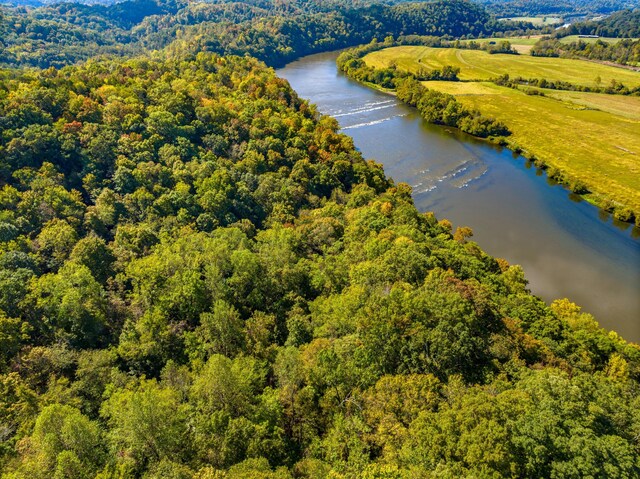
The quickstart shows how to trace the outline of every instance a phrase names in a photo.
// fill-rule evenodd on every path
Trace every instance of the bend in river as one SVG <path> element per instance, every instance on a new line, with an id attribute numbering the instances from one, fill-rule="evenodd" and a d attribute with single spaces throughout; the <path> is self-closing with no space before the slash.
<path id="1" fill-rule="evenodd" d="M 583 311 L 592 313 L 603 327 L 617 331 L 627 340 L 640 342 L 640 246 L 637 230 L 628 225 L 613 222 L 609 216 L 588 203 L 577 201 L 562 187 L 552 185 L 543 173 L 506 149 L 496 147 L 454 130 L 426 123 L 415 110 L 402 104 L 392 96 L 363 86 L 339 73 L 335 63 L 338 52 L 310 55 L 277 71 L 303 97 L 316 104 L 321 112 L 336 117 L 345 133 L 353 137 L 356 146 L 364 155 L 382 163 L 387 174 L 397 181 L 411 184 L 416 205 L 420 211 L 434 211 L 438 218 L 448 218 L 456 226 L 470 226 L 474 232 L 473 239 L 488 253 L 523 266 L 531 291 L 548 301 L 565 296 L 583 307 Z"/>

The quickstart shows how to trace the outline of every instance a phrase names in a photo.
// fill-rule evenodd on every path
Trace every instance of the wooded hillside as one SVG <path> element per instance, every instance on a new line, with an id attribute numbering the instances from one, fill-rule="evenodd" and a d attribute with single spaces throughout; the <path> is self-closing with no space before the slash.
<path id="1" fill-rule="evenodd" d="M 363 160 L 348 137 L 338 133 L 336 120 L 320 116 L 269 69 L 252 59 L 201 54 L 172 61 L 135 60 L 90 62 L 80 67 L 6 74 L 0 85 L 0 176 L 0 421 L 3 440 L 0 463 L 4 478 L 308 478 L 511 477 L 636 477 L 640 472 L 638 449 L 640 349 L 599 328 L 592 318 L 564 299 L 549 307 L 527 292 L 522 270 L 485 254 L 469 239 L 471 231 L 415 210 L 408 185 L 393 185 L 378 165 Z"/>

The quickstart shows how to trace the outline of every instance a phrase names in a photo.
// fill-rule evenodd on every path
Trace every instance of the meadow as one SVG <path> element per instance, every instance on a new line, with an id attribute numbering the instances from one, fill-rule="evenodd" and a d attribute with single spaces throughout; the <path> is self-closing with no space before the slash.
<path id="1" fill-rule="evenodd" d="M 492 42 L 496 42 L 497 43 L 504 40 L 509 41 L 513 49 L 515 49 L 518 53 L 523 54 L 528 54 L 532 48 L 540 39 L 542 35 L 534 35 L 536 36 L 516 37 L 508 37 L 487 38 L 461 41 L 461 43 L 465 43 L 474 42 L 481 44 Z"/>
<path id="2" fill-rule="evenodd" d="M 394 62 L 399 68 L 416 73 L 420 68 L 439 69 L 447 65 L 460 68 L 459 79 L 471 81 L 482 81 L 508 74 L 512 77 L 535 78 L 544 78 L 550 81 L 565 81 L 577 85 L 591 87 L 609 84 L 613 79 L 629 87 L 640 87 L 640 73 L 611 66 L 580 60 L 543 57 L 534 57 L 525 55 L 490 54 L 484 51 L 448 48 L 436 48 L 420 46 L 399 46 L 373 52 L 364 57 L 365 63 L 376 68 L 383 68 Z"/>
<path id="3" fill-rule="evenodd" d="M 611 95 L 605 94 L 552 90 L 543 90 L 548 98 L 550 97 L 584 106 L 588 108 L 604 111 L 633 120 L 640 121 L 640 97 L 633 96 Z"/>

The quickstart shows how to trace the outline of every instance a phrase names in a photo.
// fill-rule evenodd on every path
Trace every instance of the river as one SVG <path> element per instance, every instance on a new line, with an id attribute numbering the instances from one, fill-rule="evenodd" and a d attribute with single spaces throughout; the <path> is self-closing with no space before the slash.
<path id="1" fill-rule="evenodd" d="M 278 75 L 288 80 L 301 97 L 309 99 L 321 112 L 335 117 L 363 155 L 382 163 L 388 176 L 411 185 L 416 206 L 420 211 L 433 211 L 439 219 L 448 218 L 455 226 L 470 226 L 474 233 L 473 239 L 488 253 L 523 266 L 531 291 L 547 301 L 567 297 L 595 316 L 601 326 L 616 331 L 628 340 L 640 343 L 640 231 L 628 225 L 613 221 L 609 215 L 570 194 L 567 190 L 550 182 L 543 173 L 509 150 L 488 144 L 456 130 L 428 124 L 415 110 L 399 102 L 392 96 L 366 87 L 344 76 L 336 69 L 337 52 L 307 56 L 277 71 Z"/>

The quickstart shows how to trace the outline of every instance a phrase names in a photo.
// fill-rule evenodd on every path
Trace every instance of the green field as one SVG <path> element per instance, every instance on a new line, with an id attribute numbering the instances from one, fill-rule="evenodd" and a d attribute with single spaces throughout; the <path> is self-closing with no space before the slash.
<path id="1" fill-rule="evenodd" d="M 530 36 L 526 37 L 507 37 L 489 38 L 469 40 L 465 40 L 460 43 L 474 42 L 482 44 L 490 42 L 499 42 L 504 40 L 509 41 L 513 48 L 521 54 L 525 54 L 529 53 L 535 43 L 539 41 L 541 36 Z"/>
<path id="2" fill-rule="evenodd" d="M 593 192 L 605 197 L 609 197 L 631 207 L 635 211 L 640 211 L 640 98 L 586 93 L 546 91 L 553 96 L 545 97 L 527 95 L 521 91 L 499 86 L 491 83 L 424 82 L 430 88 L 453 94 L 464 104 L 478 109 L 485 114 L 496 118 L 508 125 L 512 133 L 509 142 L 535 154 L 538 158 L 587 184 Z"/>
<path id="3" fill-rule="evenodd" d="M 364 59 L 368 65 L 379 68 L 386 66 L 394 62 L 401 68 L 416 73 L 420 68 L 441 69 L 445 64 L 461 68 L 460 80 L 488 80 L 508 73 L 511 77 L 544 78 L 551 81 L 564 81 L 583 86 L 596 86 L 596 78 L 599 78 L 602 85 L 607 85 L 614 79 L 629 87 L 640 86 L 640 72 L 580 60 L 542 57 L 534 57 L 526 55 L 490 54 L 484 51 L 447 48 L 435 48 L 420 46 L 400 46 L 369 53 Z"/>
<path id="4" fill-rule="evenodd" d="M 566 101 L 589 108 L 604 111 L 628 119 L 640 121 L 640 97 L 633 96 L 611 95 L 604 94 L 553 90 L 543 90 L 547 96 L 561 100 Z"/>
<path id="5" fill-rule="evenodd" d="M 547 16 L 523 16 L 519 17 L 512 17 L 499 19 L 506 21 L 519 21 L 532 23 L 532 24 L 541 26 L 544 25 L 553 25 L 558 24 L 563 22 L 563 19 L 561 17 Z"/>
<path id="6" fill-rule="evenodd" d="M 596 110 L 635 121 L 640 121 L 640 97 L 581 92 L 541 89 L 535 89 L 542 91 L 549 98 L 564 102 L 566 107 L 576 110 Z M 426 87 L 456 95 L 489 95 L 506 94 L 510 92 L 517 94 L 522 101 L 529 102 L 532 97 L 528 95 L 522 96 L 522 92 L 506 89 L 489 82 L 423 82 Z"/>

